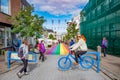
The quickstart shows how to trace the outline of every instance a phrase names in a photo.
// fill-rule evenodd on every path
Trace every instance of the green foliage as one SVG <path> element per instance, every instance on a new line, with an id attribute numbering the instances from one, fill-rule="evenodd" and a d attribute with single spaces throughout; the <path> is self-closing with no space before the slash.
<path id="1" fill-rule="evenodd" d="M 64 41 L 66 41 L 70 39 L 68 32 L 63 38 Z"/>
<path id="2" fill-rule="evenodd" d="M 50 33 L 49 38 L 50 39 L 55 40 L 55 38 L 52 33 L 51 35 Z"/>
<path id="3" fill-rule="evenodd" d="M 12 30 L 13 33 L 21 33 L 19 34 L 23 37 L 30 37 L 37 36 L 38 37 L 42 34 L 43 30 L 43 23 L 45 22 L 44 17 L 40 17 L 37 15 L 32 15 L 32 13 L 34 9 L 33 7 L 28 7 L 26 8 L 19 13 L 17 13 L 19 14 L 11 18 L 12 20 L 13 29 Z"/>
<path id="4" fill-rule="evenodd" d="M 75 37 L 77 34 L 79 30 L 74 27 L 76 27 L 76 23 L 72 23 L 67 29 L 67 33 L 66 37 L 67 39 L 74 38 L 75 38 Z"/>

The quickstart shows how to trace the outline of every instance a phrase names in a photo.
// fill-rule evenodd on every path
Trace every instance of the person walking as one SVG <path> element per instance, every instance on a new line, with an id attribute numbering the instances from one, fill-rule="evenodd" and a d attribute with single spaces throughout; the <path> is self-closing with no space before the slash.
<path id="1" fill-rule="evenodd" d="M 37 41 L 35 47 L 34 52 L 38 54 L 40 54 L 40 50 L 39 41 Z"/>
<path id="2" fill-rule="evenodd" d="M 107 37 L 103 37 L 102 44 L 102 49 L 104 56 L 105 58 L 106 56 L 106 50 L 108 47 L 108 42 L 106 38 Z"/>
<path id="3" fill-rule="evenodd" d="M 25 40 L 23 40 L 18 52 L 18 57 L 20 57 L 21 61 L 22 61 L 24 66 L 23 66 L 19 72 L 18 71 L 17 75 L 20 79 L 22 76 L 23 71 L 25 75 L 28 75 L 27 69 L 28 63 L 28 42 L 25 38 Z"/>
<path id="4" fill-rule="evenodd" d="M 40 47 L 40 53 L 39 60 L 41 60 L 41 58 L 43 63 L 45 59 L 45 58 L 44 54 L 46 50 L 45 48 L 44 41 L 45 40 L 41 40 Z"/>
<path id="5" fill-rule="evenodd" d="M 21 44 L 21 42 L 22 44 L 21 39 L 19 35 L 18 38 L 12 40 L 12 47 L 14 51 L 18 51 Z"/>

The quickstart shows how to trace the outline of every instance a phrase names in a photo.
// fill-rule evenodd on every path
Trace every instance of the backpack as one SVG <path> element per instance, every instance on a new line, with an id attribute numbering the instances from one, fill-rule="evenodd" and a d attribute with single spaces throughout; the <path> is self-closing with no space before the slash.
<path id="1" fill-rule="evenodd" d="M 23 47 L 20 47 L 18 51 L 18 57 L 23 57 Z"/>
<path id="2" fill-rule="evenodd" d="M 105 41 L 104 45 L 107 49 L 108 47 L 108 43 L 109 42 Z"/>

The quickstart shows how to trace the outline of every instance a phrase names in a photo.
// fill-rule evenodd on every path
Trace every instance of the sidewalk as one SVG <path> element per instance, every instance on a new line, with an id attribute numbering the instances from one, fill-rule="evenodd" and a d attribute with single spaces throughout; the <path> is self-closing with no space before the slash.
<path id="1" fill-rule="evenodd" d="M 108 75 L 112 77 L 116 80 L 118 80 L 119 79 L 120 80 L 120 59 L 119 57 L 116 57 L 111 55 L 107 55 L 107 57 L 101 57 L 101 69 Z"/>
<path id="2" fill-rule="evenodd" d="M 10 70 L 8 70 L 7 65 L 7 63 L 5 61 L 5 56 L 4 55 L 0 55 L 0 75 L 7 72 L 16 68 L 20 65 L 22 64 L 16 63 L 14 60 L 12 63 Z"/>
<path id="3" fill-rule="evenodd" d="M 120 80 L 120 57 L 112 56 L 114 55 L 108 55 L 108 53 L 106 57 L 103 57 L 103 53 L 101 53 L 101 71 L 108 76 L 115 80 Z M 92 51 L 94 50 L 90 50 L 88 51 Z"/>
<path id="4" fill-rule="evenodd" d="M 7 66 L 7 64 L 5 62 L 4 55 L 0 55 L 0 74 L 4 73 L 4 72 L 8 71 Z"/>

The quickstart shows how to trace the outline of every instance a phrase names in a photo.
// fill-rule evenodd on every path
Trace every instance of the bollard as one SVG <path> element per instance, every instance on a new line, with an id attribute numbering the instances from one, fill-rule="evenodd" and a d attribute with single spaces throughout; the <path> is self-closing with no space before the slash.
<path id="1" fill-rule="evenodd" d="M 101 57 L 101 45 L 100 47 L 98 44 L 97 48 L 97 52 L 99 52 Z"/>
<path id="2" fill-rule="evenodd" d="M 11 51 L 8 50 L 7 53 L 7 58 L 8 62 L 7 60 L 8 69 L 10 69 L 10 61 L 11 55 Z"/>
<path id="3" fill-rule="evenodd" d="M 97 61 L 97 71 L 99 74 L 100 70 L 100 53 L 98 51 L 96 54 L 97 58 L 96 63 Z"/>

